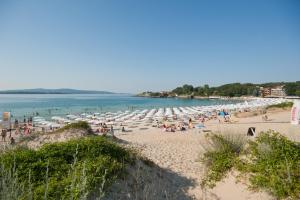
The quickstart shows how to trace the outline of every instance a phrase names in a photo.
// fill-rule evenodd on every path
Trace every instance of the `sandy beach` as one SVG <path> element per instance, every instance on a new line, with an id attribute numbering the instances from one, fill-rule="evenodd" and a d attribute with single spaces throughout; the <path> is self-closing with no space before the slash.
<path id="1" fill-rule="evenodd" d="M 148 158 L 160 167 L 164 169 L 170 170 L 176 174 L 185 177 L 191 181 L 185 193 L 193 199 L 220 199 L 224 200 L 241 199 L 251 199 L 255 200 L 260 199 L 273 199 L 266 192 L 250 191 L 244 183 L 237 183 L 232 173 L 213 189 L 203 190 L 200 185 L 201 179 L 203 177 L 204 167 L 199 161 L 199 157 L 203 151 L 203 145 L 205 145 L 205 133 L 197 129 L 191 129 L 184 132 L 167 133 L 158 128 L 150 127 L 146 130 L 132 129 L 132 132 L 126 133 L 116 133 L 117 137 L 129 143 L 130 145 L 139 149 L 142 155 Z M 209 121 L 205 123 L 206 129 L 223 134 L 241 134 L 246 135 L 247 131 L 249 127 L 255 127 L 257 133 L 271 129 L 281 133 L 293 140 L 300 141 L 300 126 L 295 126 L 290 124 L 290 111 L 268 112 L 269 121 L 263 121 L 261 115 L 242 118 L 233 117 L 234 123 L 220 123 L 216 120 Z M 179 186 L 183 184 L 177 183 Z"/>
<path id="2" fill-rule="evenodd" d="M 264 121 L 261 114 L 252 116 L 251 113 L 242 113 L 240 117 L 231 116 L 231 123 L 221 123 L 217 120 L 212 119 L 204 123 L 205 129 L 187 129 L 186 131 L 166 132 L 160 128 L 154 127 L 146 123 L 135 123 L 126 127 L 127 132 L 123 132 L 119 129 L 116 129 L 115 136 L 128 146 L 137 150 L 141 155 L 154 163 L 156 167 L 151 167 L 147 182 L 152 183 L 151 190 L 156 191 L 161 191 L 160 184 L 164 184 L 167 189 L 168 194 L 176 193 L 172 199 L 223 200 L 229 200 L 238 199 L 240 200 L 275 199 L 264 191 L 251 191 L 244 182 L 236 182 L 236 172 L 230 172 L 228 176 L 220 182 L 212 189 L 203 189 L 200 184 L 205 172 L 205 167 L 199 160 L 204 151 L 204 148 L 207 142 L 205 135 L 210 133 L 231 134 L 240 134 L 245 136 L 249 127 L 255 127 L 257 135 L 262 131 L 273 130 L 277 131 L 286 136 L 291 140 L 300 141 L 300 126 L 290 125 L 290 110 L 276 110 L 267 112 L 268 120 Z M 69 140 L 65 134 L 61 140 Z M 148 199 L 164 199 L 164 197 L 156 198 L 149 197 Z M 53 138 L 45 138 L 45 140 L 53 140 Z M 158 181 L 158 177 L 165 177 Z M 110 199 L 119 199 L 124 197 L 119 197 Z M 61 139 L 57 138 L 55 140 L 59 141 Z"/>

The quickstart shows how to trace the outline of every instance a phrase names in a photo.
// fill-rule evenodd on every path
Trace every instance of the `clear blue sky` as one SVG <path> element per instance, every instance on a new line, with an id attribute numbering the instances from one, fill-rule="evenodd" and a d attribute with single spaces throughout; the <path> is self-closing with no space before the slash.
<path id="1" fill-rule="evenodd" d="M 233 82 L 295 81 L 300 79 L 300 0 L 238 0 L 234 1 L 226 0 L 180 0 L 94 0 L 83 1 L 75 0 L 0 0 L 0 89 L 33 88 L 41 87 L 48 88 L 69 88 L 106 90 L 120 92 L 138 92 L 146 90 L 167 90 L 186 83 L 197 86 L 205 84 L 216 85 Z"/>

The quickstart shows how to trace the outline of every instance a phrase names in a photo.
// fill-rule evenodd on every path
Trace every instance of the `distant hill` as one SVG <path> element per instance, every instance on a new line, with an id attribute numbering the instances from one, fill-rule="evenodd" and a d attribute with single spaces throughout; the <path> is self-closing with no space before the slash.
<path id="1" fill-rule="evenodd" d="M 114 93 L 106 91 L 100 91 L 84 90 L 68 89 L 62 88 L 64 89 L 48 89 L 38 88 L 36 89 L 26 89 L 14 90 L 10 90 L 0 91 L 0 94 L 114 94 Z"/>

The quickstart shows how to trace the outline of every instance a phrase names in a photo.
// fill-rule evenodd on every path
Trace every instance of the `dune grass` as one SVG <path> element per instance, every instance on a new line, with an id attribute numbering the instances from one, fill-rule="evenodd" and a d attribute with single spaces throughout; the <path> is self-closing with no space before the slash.
<path id="1" fill-rule="evenodd" d="M 92 130 L 88 123 L 84 121 L 78 121 L 80 122 L 72 123 L 68 124 L 61 128 L 55 131 L 54 133 L 57 133 L 65 131 L 72 129 L 81 129 L 85 130 L 89 133 L 92 133 Z"/>
<path id="2" fill-rule="evenodd" d="M 214 187 L 217 182 L 223 179 L 226 175 L 235 165 L 238 160 L 238 158 L 243 149 L 246 142 L 245 138 L 240 135 L 233 135 L 227 134 L 225 135 L 213 134 L 211 135 L 207 135 L 208 140 L 207 144 L 203 146 L 206 151 L 201 159 L 207 168 L 206 176 L 201 183 L 203 187 L 207 186 L 211 188 Z"/>
<path id="3" fill-rule="evenodd" d="M 204 186 L 214 187 L 218 181 L 222 180 L 230 170 L 234 169 L 246 177 L 252 189 L 267 191 L 277 199 L 300 199 L 300 143 L 298 142 L 292 141 L 276 132 L 272 131 L 262 132 L 255 140 L 249 140 L 246 145 L 240 139 L 221 135 L 216 135 L 214 134 L 209 136 L 210 146 L 204 154 L 202 159 L 205 165 L 208 169 L 202 182 L 203 187 Z"/>
<path id="4" fill-rule="evenodd" d="M 107 187 L 119 176 L 124 172 L 124 165 L 131 163 L 132 159 L 130 153 L 125 149 L 110 141 L 106 138 L 101 136 L 93 136 L 65 142 L 44 145 L 39 150 L 32 150 L 22 147 L 7 151 L 0 154 L 0 199 L 85 199 L 92 195 L 99 197 L 103 196 Z"/>

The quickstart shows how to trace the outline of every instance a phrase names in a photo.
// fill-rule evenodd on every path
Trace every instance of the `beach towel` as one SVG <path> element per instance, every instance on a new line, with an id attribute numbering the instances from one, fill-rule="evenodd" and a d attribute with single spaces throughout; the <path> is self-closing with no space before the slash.
<path id="1" fill-rule="evenodd" d="M 198 129 L 204 128 L 206 127 L 202 124 L 198 124 L 194 127 Z"/>

